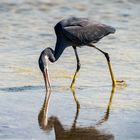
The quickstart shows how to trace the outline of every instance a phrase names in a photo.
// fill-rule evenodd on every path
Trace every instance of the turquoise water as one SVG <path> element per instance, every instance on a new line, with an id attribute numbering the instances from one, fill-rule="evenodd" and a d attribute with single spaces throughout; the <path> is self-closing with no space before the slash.
<path id="1" fill-rule="evenodd" d="M 134 140 L 139 140 L 140 136 L 139 132 L 140 128 L 140 123 L 139 119 L 140 113 L 140 73 L 140 54 L 139 42 L 140 30 L 140 2 L 137 0 L 117 0 L 113 1 L 101 0 L 98 1 L 86 0 L 82 2 L 78 0 L 59 0 L 55 3 L 48 0 L 1 0 L 0 5 L 0 90 L 0 140 L 44 140 L 65 139 L 70 140 L 95 139 Z M 127 86 L 118 87 L 112 91 L 111 81 L 106 61 L 103 55 L 96 50 L 88 47 L 78 48 L 78 52 L 81 60 L 81 67 L 79 75 L 76 81 L 75 93 L 80 105 L 80 109 L 78 113 L 76 104 L 74 100 L 72 91 L 69 89 L 76 66 L 76 61 L 72 47 L 67 48 L 59 60 L 53 64 L 49 63 L 49 70 L 52 88 L 51 96 L 47 114 L 48 122 L 47 128 L 39 125 L 42 120 L 37 118 L 44 102 L 45 92 L 43 77 L 38 67 L 38 58 L 41 51 L 46 47 L 54 47 L 56 38 L 53 27 L 59 20 L 73 15 L 79 17 L 88 17 L 106 24 L 112 25 L 117 30 L 115 34 L 104 38 L 96 45 L 100 48 L 109 53 L 111 58 L 113 70 L 117 79 L 126 80 Z M 112 97 L 109 103 L 110 97 Z"/>

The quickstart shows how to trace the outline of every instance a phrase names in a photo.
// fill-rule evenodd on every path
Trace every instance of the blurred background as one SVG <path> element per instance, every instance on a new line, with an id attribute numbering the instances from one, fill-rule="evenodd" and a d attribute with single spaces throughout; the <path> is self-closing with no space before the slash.
<path id="1" fill-rule="evenodd" d="M 55 1 L 47 0 L 0 0 L 0 84 L 0 140 L 21 139 L 32 140 L 51 140 L 55 139 L 55 132 L 53 131 L 46 133 L 38 126 L 38 114 L 43 103 L 45 92 L 43 77 L 38 67 L 38 58 L 42 50 L 47 47 L 55 47 L 56 38 L 54 30 L 55 24 L 64 18 L 72 16 L 81 17 L 86 17 L 111 26 L 116 27 L 116 33 L 103 38 L 96 46 L 109 53 L 111 58 L 112 64 L 116 79 L 122 79 L 126 81 L 128 87 L 117 87 L 115 94 L 113 97 L 111 111 L 108 120 L 100 126 L 97 126 L 97 129 L 102 132 L 112 136 L 111 139 L 120 140 L 136 140 L 140 139 L 140 133 L 139 135 L 140 125 L 139 117 L 140 115 L 140 73 L 140 54 L 139 56 L 140 49 L 139 45 L 140 35 L 140 0 L 85 0 L 59 0 Z M 76 82 L 76 94 L 79 100 L 81 107 L 79 116 L 77 122 L 77 126 L 85 128 L 86 127 L 93 126 L 96 128 L 95 124 L 104 116 L 109 100 L 111 92 L 111 81 L 106 61 L 103 55 L 95 49 L 85 47 L 78 49 L 82 66 Z M 49 64 L 50 77 L 53 90 L 50 104 L 48 116 L 56 116 L 61 122 L 66 130 L 69 130 L 74 119 L 76 106 L 71 92 L 69 88 L 74 73 L 76 68 L 76 62 L 74 53 L 72 48 L 70 47 L 65 50 L 63 54 L 57 62 L 53 64 Z"/>

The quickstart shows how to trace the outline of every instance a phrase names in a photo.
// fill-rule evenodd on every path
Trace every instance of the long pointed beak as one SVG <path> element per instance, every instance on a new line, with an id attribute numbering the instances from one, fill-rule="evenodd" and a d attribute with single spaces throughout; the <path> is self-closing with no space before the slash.
<path id="1" fill-rule="evenodd" d="M 45 83 L 46 91 L 47 93 L 48 89 L 48 85 L 51 90 L 51 87 L 49 79 L 48 69 L 46 68 L 45 67 L 43 74 Z"/>

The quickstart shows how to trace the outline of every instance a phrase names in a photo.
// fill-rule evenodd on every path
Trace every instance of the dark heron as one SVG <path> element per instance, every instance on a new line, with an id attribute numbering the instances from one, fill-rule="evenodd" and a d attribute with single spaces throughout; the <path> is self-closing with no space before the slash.
<path id="1" fill-rule="evenodd" d="M 112 27 L 107 25 L 98 23 L 94 21 L 92 21 L 86 18 L 82 18 L 70 17 L 72 18 L 64 19 L 62 20 L 55 25 L 55 27 L 54 27 L 57 38 L 56 44 L 55 46 L 55 50 L 54 50 L 51 48 L 47 48 L 42 51 L 39 58 L 39 67 L 43 74 L 45 82 L 46 90 L 48 90 L 47 85 L 50 87 L 49 77 L 48 72 L 48 59 L 50 62 L 54 62 L 57 61 L 63 52 L 66 47 L 72 46 L 74 50 L 77 62 L 77 68 L 75 73 L 71 84 L 71 88 L 75 87 L 74 86 L 76 76 L 80 68 L 80 62 L 77 51 L 77 47 L 80 47 L 85 45 L 91 47 L 92 47 L 100 51 L 105 57 L 107 61 L 111 77 L 112 81 L 112 85 L 115 87 L 117 82 L 123 82 L 123 80 L 121 81 L 116 80 L 113 73 L 109 56 L 109 54 L 105 52 L 98 48 L 94 45 L 93 44 L 98 42 L 101 38 L 110 34 L 115 33 L 115 28 Z"/>

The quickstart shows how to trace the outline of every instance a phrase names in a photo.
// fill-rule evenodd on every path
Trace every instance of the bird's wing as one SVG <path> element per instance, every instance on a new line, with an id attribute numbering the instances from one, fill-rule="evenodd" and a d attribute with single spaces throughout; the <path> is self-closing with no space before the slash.
<path id="1" fill-rule="evenodd" d="M 91 43 L 95 43 L 97 42 L 103 37 L 111 33 L 114 33 L 115 31 L 115 29 L 114 28 L 103 24 L 99 24 L 95 22 L 91 22 L 86 19 L 82 20 L 77 20 L 74 22 L 73 20 L 73 24 L 71 21 L 71 24 L 67 24 L 67 26 L 62 26 L 63 36 L 64 34 L 67 38 L 75 43 L 78 43 L 79 45 L 83 45 Z"/>
<path id="2" fill-rule="evenodd" d="M 71 18 L 65 19 L 60 21 L 61 26 L 64 28 L 64 27 L 75 26 L 79 26 L 83 27 L 87 25 L 88 23 L 89 25 L 89 19 L 85 18 L 69 17 Z"/>
<path id="3" fill-rule="evenodd" d="M 74 27 L 78 26 L 79 27 L 83 27 L 87 25 L 88 23 L 88 19 L 86 18 L 82 18 L 70 17 L 72 18 L 64 19 L 62 20 L 55 25 L 54 29 L 57 35 L 60 34 L 63 29 L 69 27 Z"/>

